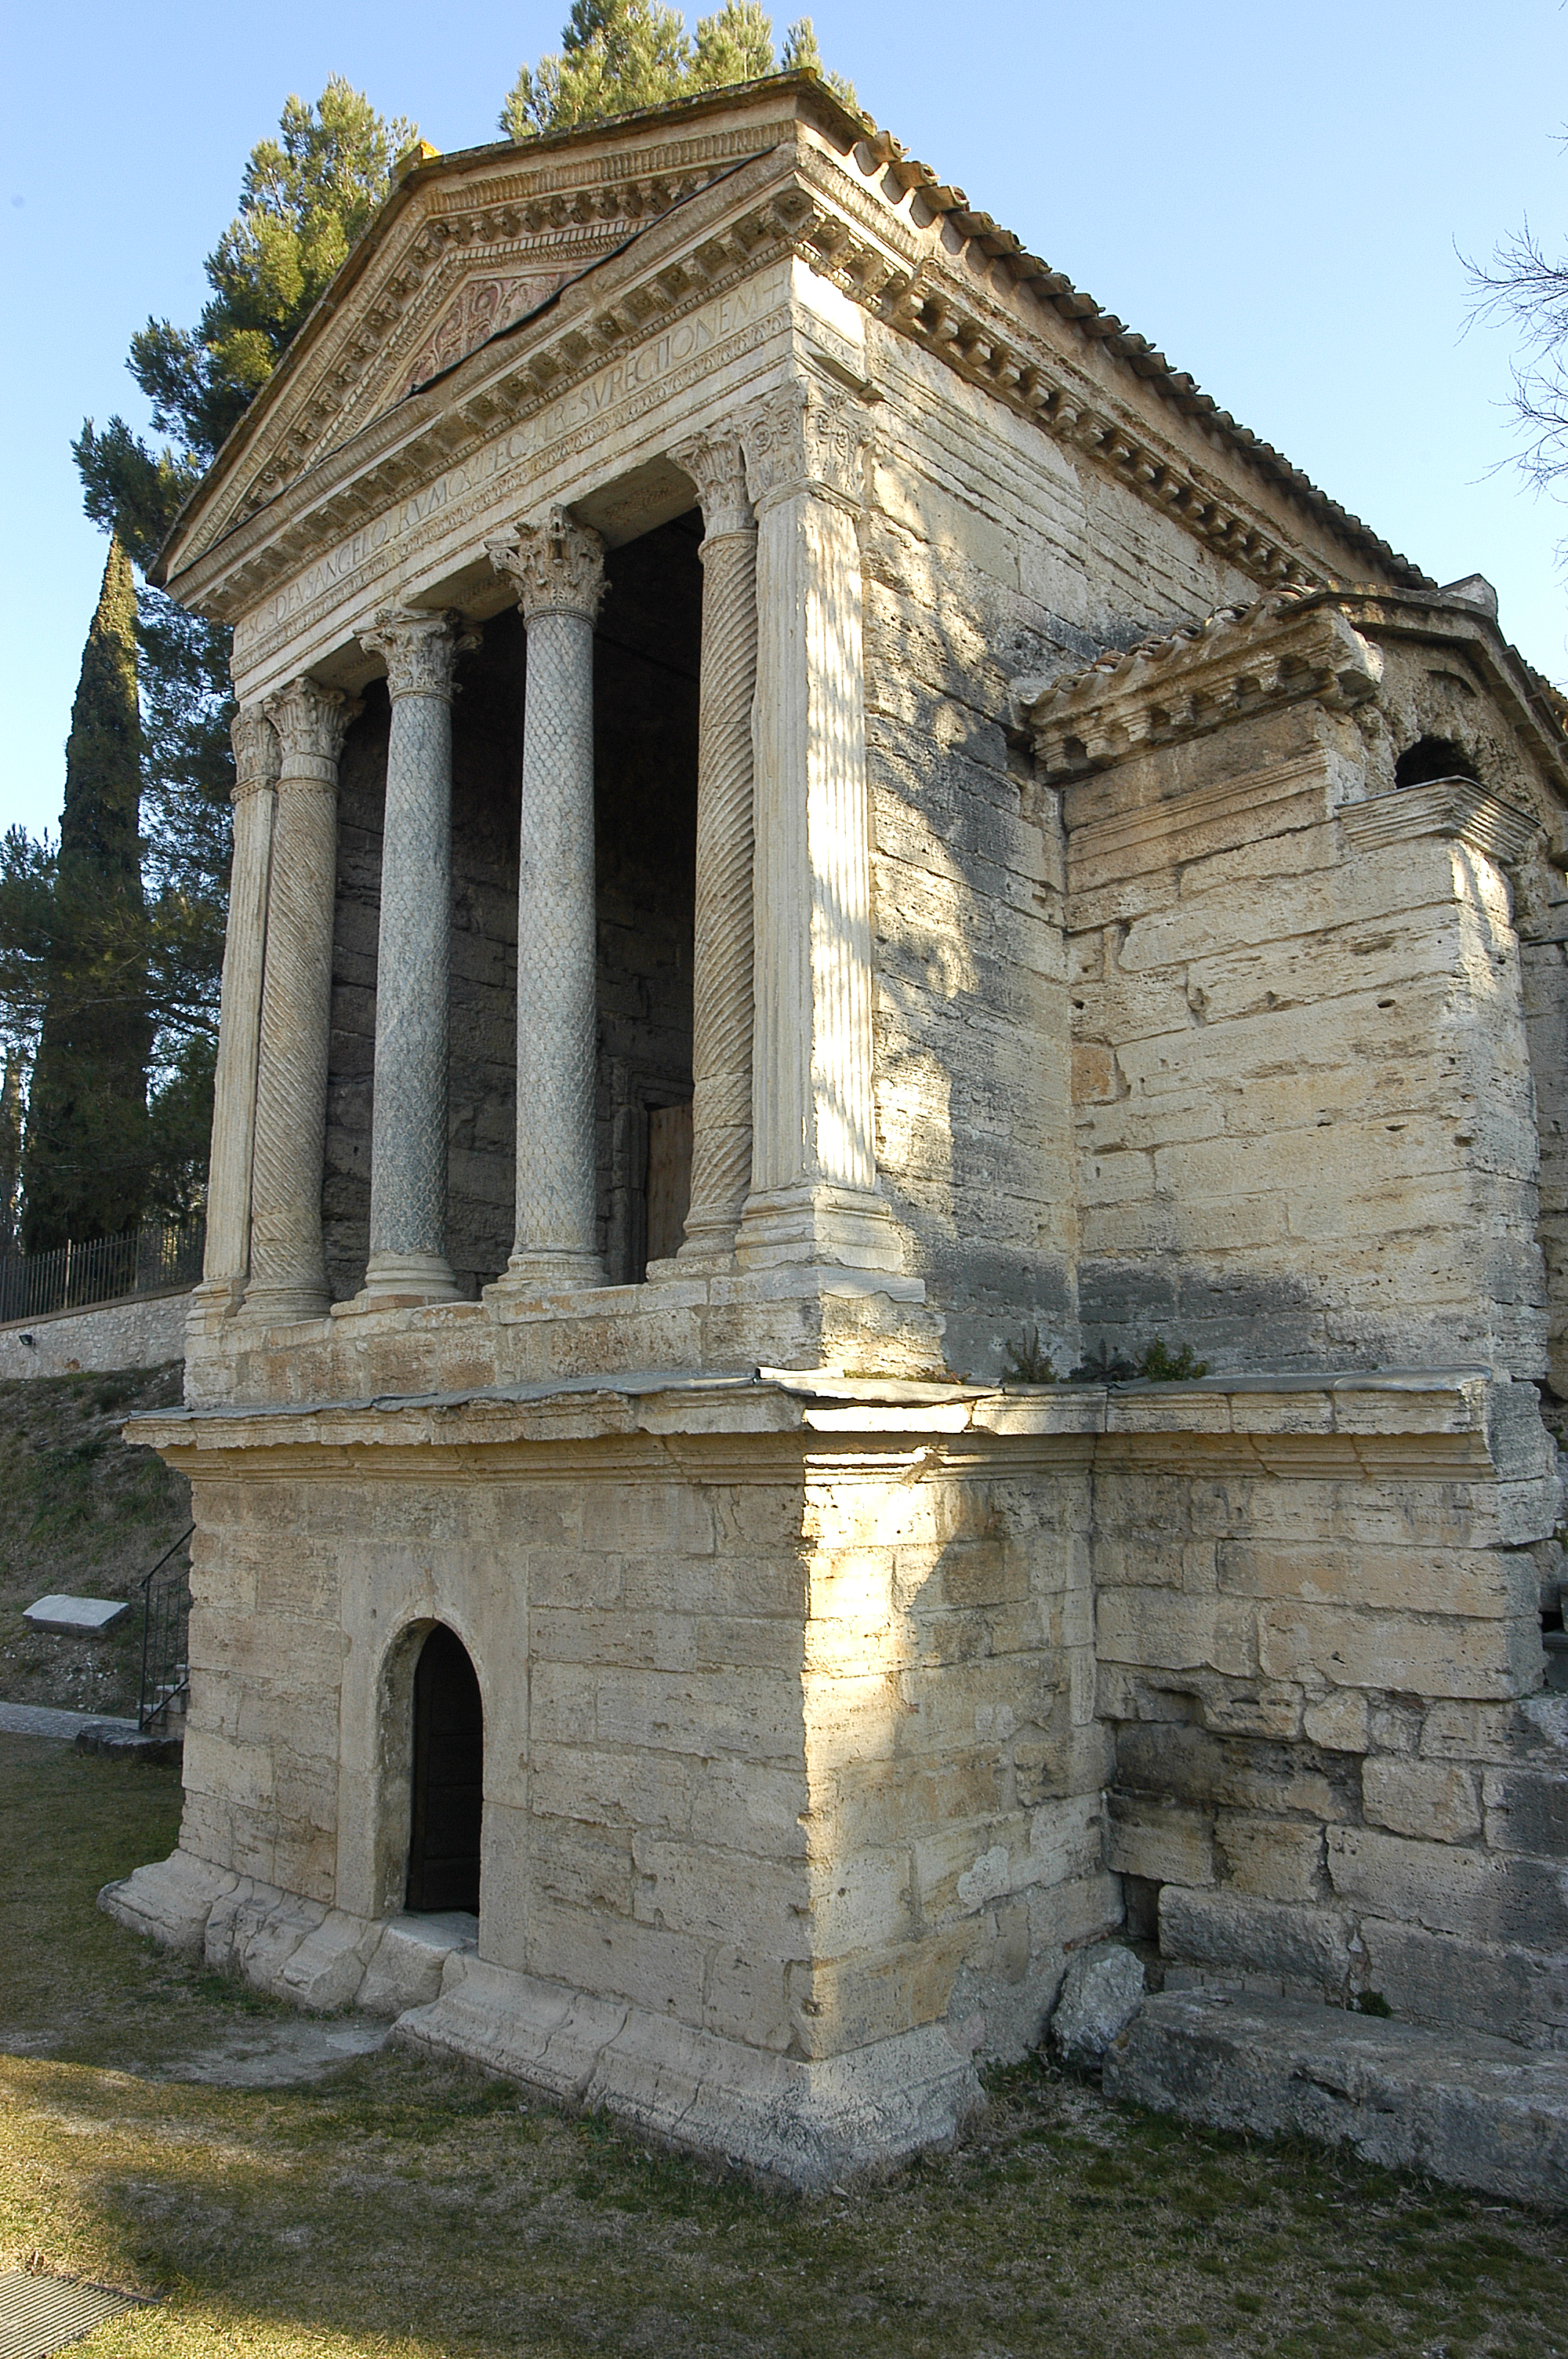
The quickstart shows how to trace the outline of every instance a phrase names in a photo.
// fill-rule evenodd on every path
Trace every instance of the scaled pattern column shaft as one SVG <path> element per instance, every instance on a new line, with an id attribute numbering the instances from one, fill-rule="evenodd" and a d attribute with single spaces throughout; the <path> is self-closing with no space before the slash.
<path id="1" fill-rule="evenodd" d="M 361 1305 L 453 1299 L 459 1290 L 446 1255 L 450 933 L 451 699 L 459 641 L 452 615 L 388 609 L 360 636 L 362 647 L 385 660 L 391 703 L 377 961 L 369 1256 Z"/>
<path id="2" fill-rule="evenodd" d="M 528 637 L 521 810 L 517 978 L 516 1221 L 514 1246 L 501 1288 L 526 1291 L 600 1285 L 605 1279 L 598 1247 L 595 1091 L 598 1023 L 592 679 L 594 624 L 603 592 L 602 542 L 559 510 L 488 549 L 493 563 L 514 579 Z"/>
<path id="3" fill-rule="evenodd" d="M 216 1068 L 203 1279 L 193 1308 L 223 1315 L 238 1308 L 249 1272 L 252 1178 L 268 890 L 279 754 L 276 733 L 260 703 L 252 702 L 238 709 L 231 729 L 235 758 L 233 845 L 222 982 L 220 1038 Z"/>
<path id="4" fill-rule="evenodd" d="M 265 710 L 276 731 L 280 747 L 261 1015 L 252 1200 L 251 1268 L 243 1315 L 260 1324 L 321 1317 L 330 1305 L 323 1253 L 321 1209 L 335 902 L 338 759 L 350 722 L 360 707 L 304 677 L 268 700 Z"/>
<path id="5" fill-rule="evenodd" d="M 693 995 L 693 1138 L 690 1203 L 677 1260 L 680 1273 L 732 1267 L 736 1228 L 751 1185 L 753 955 L 753 782 L 752 708 L 757 668 L 756 522 L 747 493 L 740 438 L 723 429 L 693 439 L 670 454 L 697 484 L 704 517 L 702 621 Z"/>

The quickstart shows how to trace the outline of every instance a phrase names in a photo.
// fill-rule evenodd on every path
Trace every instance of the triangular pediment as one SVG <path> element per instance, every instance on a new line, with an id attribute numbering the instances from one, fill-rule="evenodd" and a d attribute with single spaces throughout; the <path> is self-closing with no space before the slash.
<path id="1" fill-rule="evenodd" d="M 422 166 L 391 198 L 303 328 L 281 370 L 237 428 L 174 538 L 181 570 L 307 473 L 492 341 L 514 332 L 548 307 L 563 288 L 627 246 L 674 210 L 778 143 L 782 106 L 773 107 L 742 111 L 740 121 L 672 120 L 664 127 L 608 125 L 599 140 L 493 146 Z"/>

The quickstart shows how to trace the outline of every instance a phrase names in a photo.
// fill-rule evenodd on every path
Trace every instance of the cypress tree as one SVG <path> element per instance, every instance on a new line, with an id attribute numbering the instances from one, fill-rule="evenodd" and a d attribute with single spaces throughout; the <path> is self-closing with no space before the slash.
<path id="1" fill-rule="evenodd" d="M 30 1253 L 118 1233 L 135 1224 L 141 1213 L 146 1179 L 146 1078 L 150 1046 L 139 832 L 142 740 L 137 691 L 136 595 L 130 559 L 117 533 L 112 538 L 98 605 L 85 647 L 67 750 L 66 778 L 49 940 L 43 962 L 41 1022 L 23 1153 L 22 1246 Z"/>

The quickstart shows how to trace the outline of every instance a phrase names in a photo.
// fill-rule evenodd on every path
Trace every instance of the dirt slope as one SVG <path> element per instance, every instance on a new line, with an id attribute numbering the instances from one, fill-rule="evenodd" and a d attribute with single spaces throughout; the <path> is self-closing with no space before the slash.
<path id="1" fill-rule="evenodd" d="M 141 1576 L 189 1524 L 189 1485 L 146 1450 L 126 1446 L 119 1427 L 131 1411 L 176 1404 L 180 1397 L 181 1365 L 178 1363 L 153 1369 L 0 1382 L 0 1700 L 120 1714 L 135 1710 L 140 1651 L 140 1614 L 135 1610 L 108 1637 L 94 1639 L 36 1633 L 23 1619 L 23 1608 L 46 1593 L 135 1598 Z"/>

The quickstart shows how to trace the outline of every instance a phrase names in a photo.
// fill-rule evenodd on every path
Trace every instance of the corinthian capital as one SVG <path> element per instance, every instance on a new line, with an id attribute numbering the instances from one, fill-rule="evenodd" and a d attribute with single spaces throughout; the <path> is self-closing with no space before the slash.
<path id="1" fill-rule="evenodd" d="M 360 702 L 302 676 L 267 699 L 264 708 L 277 734 L 281 751 L 281 775 L 290 778 L 310 778 L 325 784 L 335 784 L 337 764 L 348 728 L 362 709 Z"/>
<path id="2" fill-rule="evenodd" d="M 450 700 L 454 690 L 453 670 L 458 651 L 478 645 L 478 632 L 460 630 L 461 618 L 454 613 L 391 608 L 377 613 L 373 627 L 359 634 L 362 648 L 385 661 L 390 696 L 431 695 Z"/>
<path id="3" fill-rule="evenodd" d="M 237 708 L 230 728 L 235 763 L 235 781 L 232 797 L 236 804 L 250 794 L 273 788 L 280 768 L 280 752 L 276 734 L 263 702 L 253 702 Z"/>
<path id="4" fill-rule="evenodd" d="M 737 419 L 752 498 L 759 508 L 802 490 L 815 491 L 859 513 L 863 500 L 863 451 L 871 437 L 871 425 L 861 407 L 847 393 L 830 392 L 813 381 L 796 377 L 748 407 Z"/>
<path id="5" fill-rule="evenodd" d="M 708 539 L 754 528 L 755 517 L 746 486 L 745 465 L 740 434 L 732 425 L 710 429 L 672 448 L 670 455 L 676 464 L 692 479 L 697 487 Z"/>
<path id="6" fill-rule="evenodd" d="M 541 523 L 524 524 L 508 538 L 488 541 L 485 548 L 493 566 L 514 581 L 525 623 L 540 614 L 557 612 L 579 615 L 591 622 L 596 618 L 604 591 L 603 544 L 598 533 L 578 525 L 557 506 Z"/>

